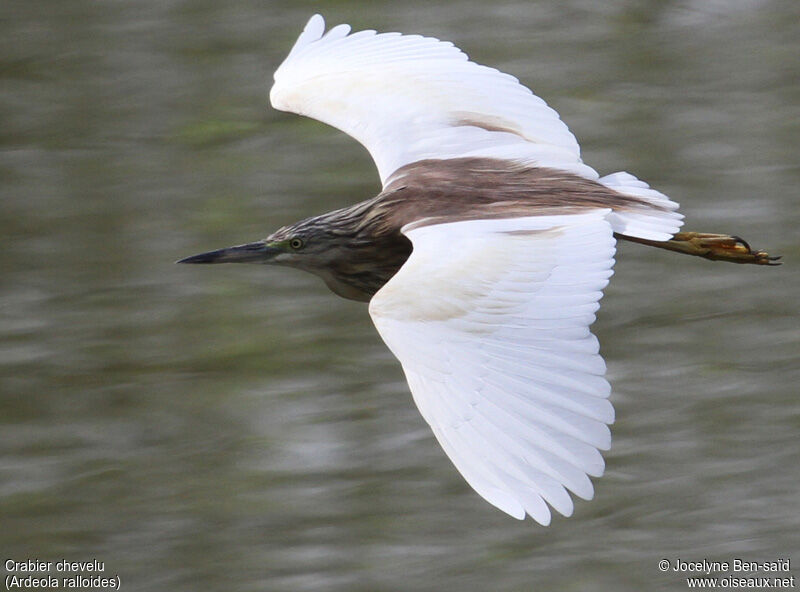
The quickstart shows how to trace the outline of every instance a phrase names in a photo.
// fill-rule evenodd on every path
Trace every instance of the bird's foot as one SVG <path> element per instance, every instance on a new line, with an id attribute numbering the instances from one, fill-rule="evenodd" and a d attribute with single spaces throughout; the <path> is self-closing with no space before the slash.
<path id="1" fill-rule="evenodd" d="M 764 250 L 753 250 L 747 242 L 739 237 L 730 235 L 690 232 L 679 232 L 669 241 L 679 244 L 684 252 L 713 260 L 718 260 L 744 264 L 771 265 L 780 265 L 780 256 L 771 256 Z"/>

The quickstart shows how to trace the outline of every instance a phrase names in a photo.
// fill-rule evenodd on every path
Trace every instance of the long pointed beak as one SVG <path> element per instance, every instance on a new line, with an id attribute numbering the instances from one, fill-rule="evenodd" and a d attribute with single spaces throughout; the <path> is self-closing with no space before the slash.
<path id="1" fill-rule="evenodd" d="M 273 257 L 282 252 L 280 249 L 268 246 L 264 241 L 250 243 L 221 249 L 198 254 L 184 258 L 175 263 L 199 264 L 216 263 L 265 263 L 270 261 Z"/>

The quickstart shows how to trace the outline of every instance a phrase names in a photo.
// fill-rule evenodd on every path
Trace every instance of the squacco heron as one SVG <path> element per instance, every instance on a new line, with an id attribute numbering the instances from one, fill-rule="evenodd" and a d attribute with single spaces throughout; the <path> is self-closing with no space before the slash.
<path id="1" fill-rule="evenodd" d="M 711 259 L 762 265 L 776 264 L 775 259 L 733 236 L 682 231 L 678 204 L 626 171 L 602 176 L 581 161 L 578 143 L 555 111 L 512 76 L 473 62 L 454 45 L 432 38 L 371 31 L 351 32 L 347 24 L 326 31 L 322 16 L 313 16 L 274 76 L 270 97 L 274 108 L 311 117 L 340 129 L 364 145 L 376 163 L 383 188 L 378 195 L 360 203 L 283 227 L 263 240 L 188 257 L 182 263 L 267 263 L 304 269 L 321 277 L 332 291 L 345 298 L 369 302 L 369 312 L 384 341 L 401 363 L 415 402 L 447 455 L 474 490 L 494 506 L 521 520 L 527 515 L 545 526 L 551 521 L 551 507 L 567 517 L 574 511 L 571 493 L 584 500 L 594 497 L 590 477 L 602 476 L 614 413 L 597 339 L 589 330 L 613 268 L 617 238 Z"/>

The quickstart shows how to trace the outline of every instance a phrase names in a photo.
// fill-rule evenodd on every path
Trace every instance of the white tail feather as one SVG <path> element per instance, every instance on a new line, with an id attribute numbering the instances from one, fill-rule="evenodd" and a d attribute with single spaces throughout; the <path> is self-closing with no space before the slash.
<path id="1" fill-rule="evenodd" d="M 651 240 L 662 241 L 669 240 L 674 234 L 678 232 L 683 223 L 683 215 L 676 211 L 680 204 L 671 200 L 664 194 L 652 188 L 645 182 L 626 172 L 618 172 L 601 177 L 598 181 L 607 187 L 623 194 L 645 200 L 658 208 L 644 209 L 633 212 L 614 212 L 607 217 L 614 231 L 624 235 Z"/>

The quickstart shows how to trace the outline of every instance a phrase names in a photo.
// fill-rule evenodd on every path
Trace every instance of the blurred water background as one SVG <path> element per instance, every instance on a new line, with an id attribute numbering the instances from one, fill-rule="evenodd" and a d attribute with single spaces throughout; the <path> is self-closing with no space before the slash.
<path id="1" fill-rule="evenodd" d="M 100 559 L 128 591 L 683 590 L 681 577 L 657 571 L 658 559 L 800 559 L 800 352 L 798 315 L 800 80 L 800 3 L 787 0 L 366 2 L 28 0 L 5 2 L 0 20 L 0 290 L 0 551 L 4 559 Z M 785 257 L 784 267 L 772 269 L 707 262 L 624 243 L 595 328 L 608 363 L 618 417 L 605 477 L 596 482 L 596 499 L 545 528 L 497 512 L 469 489 L 444 456 L 414 406 L 398 365 L 374 331 L 365 306 L 335 298 L 317 279 L 297 271 L 253 266 L 182 267 L 172 261 L 193 253 L 261 238 L 278 226 L 372 196 L 379 187 L 373 165 L 360 145 L 329 127 L 267 108 L 270 79 L 308 17 L 318 10 L 333 24 L 420 33 L 453 40 L 476 60 L 512 72 L 559 111 L 582 143 L 584 159 L 602 173 L 627 169 L 681 202 L 691 230 L 734 233 Z"/>

